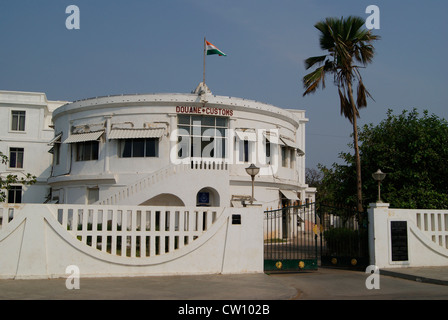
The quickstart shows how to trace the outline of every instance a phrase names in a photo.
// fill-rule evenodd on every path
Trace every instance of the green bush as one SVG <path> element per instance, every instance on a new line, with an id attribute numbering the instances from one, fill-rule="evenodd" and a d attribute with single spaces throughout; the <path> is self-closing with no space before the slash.
<path id="1" fill-rule="evenodd" d="M 323 235 L 325 240 L 327 253 L 333 255 L 344 256 L 359 255 L 363 249 L 366 243 L 367 239 L 367 233 L 365 229 L 356 230 L 345 228 L 333 228 L 326 231 L 324 231 Z"/>

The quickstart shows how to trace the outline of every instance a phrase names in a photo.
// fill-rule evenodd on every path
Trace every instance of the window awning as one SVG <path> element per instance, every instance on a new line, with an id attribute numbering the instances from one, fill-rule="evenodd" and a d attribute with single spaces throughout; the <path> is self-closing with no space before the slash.
<path id="1" fill-rule="evenodd" d="M 298 157 L 299 156 L 304 156 L 305 154 L 305 152 L 298 147 L 298 145 L 290 140 L 283 137 L 282 137 L 278 140 L 283 142 L 282 146 L 283 145 L 285 145 L 291 148 L 293 148 L 297 150 Z"/>
<path id="2" fill-rule="evenodd" d="M 299 199 L 297 195 L 297 192 L 292 190 L 282 190 L 281 188 L 280 192 L 288 199 L 291 200 L 298 201 Z"/>
<path id="3" fill-rule="evenodd" d="M 281 139 L 274 133 L 266 131 L 262 133 L 268 142 L 276 144 L 281 145 L 285 145 Z"/>
<path id="4" fill-rule="evenodd" d="M 109 134 L 109 139 L 127 139 L 148 138 L 158 138 L 162 137 L 165 132 L 165 128 L 147 128 L 143 129 L 112 129 Z"/>
<path id="5" fill-rule="evenodd" d="M 76 143 L 80 142 L 93 141 L 97 140 L 103 135 L 104 131 L 97 131 L 95 132 L 84 133 L 78 134 L 73 134 L 68 137 L 64 142 L 65 143 Z"/>
<path id="6" fill-rule="evenodd" d="M 253 141 L 253 142 L 257 141 L 257 139 L 255 131 L 251 131 L 245 130 L 247 131 L 239 130 L 235 130 L 235 132 L 239 139 L 242 140 Z"/>
<path id="7" fill-rule="evenodd" d="M 53 143 L 58 143 L 62 142 L 60 140 L 62 136 L 62 133 L 60 133 L 54 137 L 47 145 L 51 146 L 55 144 Z"/>
<path id="8" fill-rule="evenodd" d="M 286 146 L 296 149 L 298 148 L 296 144 L 289 140 L 284 138 L 280 138 L 279 140 L 281 140 Z"/>

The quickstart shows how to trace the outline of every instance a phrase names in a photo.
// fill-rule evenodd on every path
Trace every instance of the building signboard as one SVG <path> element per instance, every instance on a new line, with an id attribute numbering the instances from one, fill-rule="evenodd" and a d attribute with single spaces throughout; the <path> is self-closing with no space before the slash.
<path id="1" fill-rule="evenodd" d="M 198 205 L 208 205 L 210 202 L 209 198 L 209 193 L 207 192 L 199 192 L 198 195 Z"/>
<path id="2" fill-rule="evenodd" d="M 233 116 L 233 110 L 229 109 L 213 107 L 197 106 L 198 107 L 184 106 L 176 106 L 176 113 L 185 114 L 198 114 L 205 115 L 226 116 Z"/>

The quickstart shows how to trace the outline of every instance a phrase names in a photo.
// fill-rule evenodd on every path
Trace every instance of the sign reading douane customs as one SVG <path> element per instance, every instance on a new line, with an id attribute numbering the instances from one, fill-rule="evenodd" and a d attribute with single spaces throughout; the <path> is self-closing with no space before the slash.
<path id="1" fill-rule="evenodd" d="M 392 261 L 408 261 L 408 242 L 407 225 L 407 221 L 391 221 L 391 239 L 392 257 Z"/>
<path id="2" fill-rule="evenodd" d="M 213 107 L 200 107 L 180 106 L 176 106 L 176 113 L 187 114 L 198 114 L 205 115 L 226 116 L 233 116 L 233 110 L 229 109 Z"/>

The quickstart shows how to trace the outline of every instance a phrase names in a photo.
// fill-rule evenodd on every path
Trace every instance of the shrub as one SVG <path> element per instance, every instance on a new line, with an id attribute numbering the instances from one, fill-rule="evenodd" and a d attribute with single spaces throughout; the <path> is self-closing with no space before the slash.
<path id="1" fill-rule="evenodd" d="M 366 243 L 367 239 L 367 233 L 365 229 L 356 230 L 345 228 L 333 228 L 326 231 L 324 231 L 323 235 L 325 240 L 327 253 L 333 255 L 346 256 L 359 255 L 363 249 Z"/>

